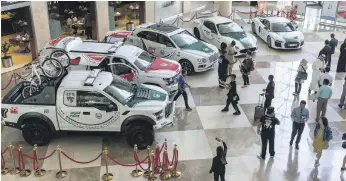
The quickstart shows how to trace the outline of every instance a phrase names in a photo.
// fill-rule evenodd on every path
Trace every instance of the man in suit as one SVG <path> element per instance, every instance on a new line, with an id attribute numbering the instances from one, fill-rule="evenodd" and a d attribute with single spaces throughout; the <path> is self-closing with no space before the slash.
<path id="1" fill-rule="evenodd" d="M 329 44 L 331 48 L 331 54 L 334 54 L 335 52 L 335 48 L 336 48 L 338 44 L 338 40 L 335 38 L 335 34 L 332 33 L 330 36 L 331 36 L 331 39 Z"/>

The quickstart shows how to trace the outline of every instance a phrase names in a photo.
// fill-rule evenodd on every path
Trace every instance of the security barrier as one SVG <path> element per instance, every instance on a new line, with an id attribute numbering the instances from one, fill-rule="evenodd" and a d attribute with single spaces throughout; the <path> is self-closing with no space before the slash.
<path id="1" fill-rule="evenodd" d="M 82 164 L 88 164 L 93 162 L 103 157 L 106 164 L 106 173 L 101 177 L 105 181 L 109 181 L 113 179 L 114 175 L 110 173 L 108 168 L 109 164 L 109 160 L 119 165 L 126 167 L 136 167 L 130 174 L 134 177 L 139 177 L 143 175 L 146 178 L 150 181 L 158 179 L 155 175 L 159 175 L 161 180 L 167 180 L 171 178 L 171 177 L 175 178 L 180 176 L 181 172 L 177 171 L 179 159 L 177 146 L 175 143 L 173 150 L 172 160 L 170 161 L 167 150 L 167 138 L 160 148 L 157 142 L 155 150 L 150 150 L 150 146 L 147 147 L 147 156 L 142 160 L 139 159 L 138 154 L 138 150 L 137 145 L 134 145 L 133 154 L 135 164 L 123 164 L 119 162 L 113 157 L 108 153 L 107 147 L 104 148 L 103 151 L 94 158 L 89 161 L 79 161 L 72 158 L 59 147 L 59 144 L 55 150 L 54 150 L 46 156 L 41 158 L 38 157 L 38 149 L 37 145 L 34 145 L 32 156 L 27 155 L 22 152 L 22 145 L 19 145 L 18 148 L 14 147 L 11 143 L 1 154 L 1 174 L 5 175 L 9 173 L 12 175 L 18 175 L 18 173 L 20 177 L 27 177 L 31 175 L 31 170 L 25 165 L 24 161 L 24 157 L 31 159 L 33 164 L 31 169 L 33 170 L 36 177 L 41 177 L 46 174 L 46 170 L 39 167 L 39 162 L 51 158 L 56 152 L 58 157 L 59 163 L 59 170 L 56 174 L 56 178 L 63 178 L 69 175 L 67 171 L 63 170 L 62 165 L 61 155 L 62 155 L 71 161 L 75 163 Z M 9 152 L 11 161 L 13 161 L 13 168 L 6 168 L 6 162 L 3 155 Z M 15 160 L 14 154 L 18 154 L 18 158 L 19 159 Z M 146 164 L 148 166 L 144 168 Z"/>

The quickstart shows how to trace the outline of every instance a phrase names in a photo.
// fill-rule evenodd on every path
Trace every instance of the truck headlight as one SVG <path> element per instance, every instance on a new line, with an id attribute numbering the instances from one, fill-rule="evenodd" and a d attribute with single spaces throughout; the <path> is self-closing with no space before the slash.
<path id="1" fill-rule="evenodd" d="M 159 111 L 155 113 L 154 112 L 154 116 L 155 116 L 157 120 L 161 120 L 159 119 L 163 118 L 163 110 L 161 110 Z"/>
<path id="2" fill-rule="evenodd" d="M 174 78 L 172 77 L 170 78 L 163 78 L 163 79 L 167 84 L 168 85 L 169 85 L 173 83 L 174 83 Z"/>

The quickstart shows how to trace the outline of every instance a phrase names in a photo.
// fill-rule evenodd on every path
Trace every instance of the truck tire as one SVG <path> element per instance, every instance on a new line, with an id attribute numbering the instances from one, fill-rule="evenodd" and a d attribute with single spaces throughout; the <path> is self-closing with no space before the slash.
<path id="1" fill-rule="evenodd" d="M 33 145 L 37 144 L 37 146 L 40 146 L 47 145 L 50 141 L 52 137 L 51 134 L 51 132 L 48 126 L 45 122 L 36 120 L 29 120 L 24 123 L 24 126 L 22 130 L 22 135 L 25 141 L 30 144 Z"/>
<path id="2" fill-rule="evenodd" d="M 141 124 L 136 124 L 136 123 L 131 125 L 127 128 L 125 133 L 128 144 L 129 144 L 132 148 L 136 143 L 139 149 L 144 149 L 151 145 L 153 143 L 154 139 L 154 131 L 151 125 Z"/>

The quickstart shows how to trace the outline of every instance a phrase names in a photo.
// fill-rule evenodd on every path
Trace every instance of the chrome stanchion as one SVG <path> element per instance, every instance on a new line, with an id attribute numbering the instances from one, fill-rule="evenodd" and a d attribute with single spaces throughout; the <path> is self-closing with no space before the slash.
<path id="1" fill-rule="evenodd" d="M 20 167 L 21 170 L 19 174 L 21 178 L 22 177 L 27 177 L 31 175 L 31 171 L 28 169 L 26 169 L 24 163 L 22 163 L 23 168 Z M 18 149 L 19 151 L 20 161 L 24 162 L 23 157 L 22 150 L 21 152 L 22 148 L 22 145 L 19 145 L 19 149 Z M 20 164 L 19 162 L 18 164 Z"/>
<path id="2" fill-rule="evenodd" d="M 56 173 L 56 177 L 62 179 L 60 178 L 65 178 L 68 174 L 67 175 L 67 171 L 63 170 L 62 169 L 61 152 L 61 149 L 59 147 L 59 145 L 58 145 L 56 150 L 58 151 L 59 168 L 59 172 Z"/>
<path id="3" fill-rule="evenodd" d="M 107 154 L 108 154 L 107 147 L 106 147 L 103 152 L 104 154 L 105 161 L 106 165 L 106 172 L 102 177 L 102 178 L 104 181 L 108 181 L 112 180 L 114 176 L 112 175 L 114 174 L 109 173 L 108 169 L 108 165 Z"/>
<path id="4" fill-rule="evenodd" d="M 147 151 L 149 159 L 148 162 L 149 163 L 148 166 L 148 170 L 143 173 L 145 174 L 143 174 L 145 178 L 149 178 L 149 177 L 151 173 L 151 169 L 150 171 L 151 166 L 151 162 L 154 162 L 154 160 L 151 160 L 150 151 L 150 146 L 147 146 Z"/>
<path id="5" fill-rule="evenodd" d="M 143 175 L 143 172 L 142 171 L 138 169 L 138 164 L 140 164 L 139 161 L 138 159 L 138 163 L 136 165 L 135 171 L 134 169 L 131 174 L 133 177 L 139 177 Z M 137 150 L 138 150 L 136 143 L 134 146 L 134 150 L 135 154 L 137 154 Z"/>
<path id="6" fill-rule="evenodd" d="M 45 175 L 46 174 L 46 170 L 42 169 L 39 168 L 39 164 L 38 160 L 39 160 L 37 156 L 38 155 L 37 152 L 37 146 L 35 143 L 34 147 L 34 151 L 36 154 L 34 159 L 36 159 L 33 161 L 36 161 L 37 167 L 38 168 L 34 174 L 36 177 L 41 177 Z"/>
<path id="7" fill-rule="evenodd" d="M 13 153 L 13 149 L 14 147 L 11 143 L 9 146 L 10 152 L 10 156 L 13 162 L 13 168 L 8 172 L 12 175 L 16 175 L 20 173 L 20 171 L 16 165 Z"/>

